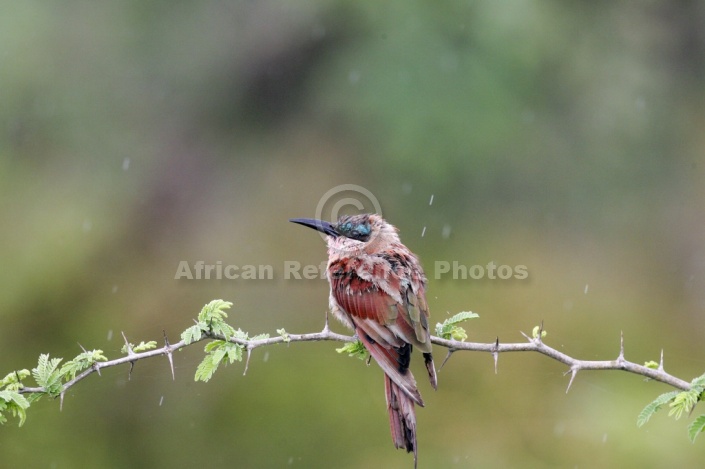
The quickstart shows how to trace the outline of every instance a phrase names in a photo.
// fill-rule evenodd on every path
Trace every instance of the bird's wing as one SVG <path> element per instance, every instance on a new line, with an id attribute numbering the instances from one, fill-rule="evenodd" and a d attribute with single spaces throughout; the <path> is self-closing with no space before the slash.
<path id="1" fill-rule="evenodd" d="M 373 357 L 389 377 L 405 391 L 417 403 L 423 407 L 423 402 L 417 389 L 415 380 L 408 369 L 412 344 L 423 347 L 427 343 L 430 350 L 425 309 L 421 309 L 423 303 L 408 288 L 402 297 L 403 305 L 371 282 L 361 278 L 352 270 L 343 275 L 331 276 L 331 294 L 337 303 L 351 318 L 360 339 Z M 419 341 L 417 327 L 421 327 L 424 342 Z"/>
<path id="2" fill-rule="evenodd" d="M 412 288 L 407 288 L 404 298 L 405 307 L 403 315 L 407 321 L 412 329 L 417 341 L 413 342 L 420 350 L 427 353 L 431 353 L 431 347 L 430 336 L 428 328 L 428 308 L 425 297 L 425 290 L 423 285 L 419 285 L 416 293 L 413 292 Z"/>

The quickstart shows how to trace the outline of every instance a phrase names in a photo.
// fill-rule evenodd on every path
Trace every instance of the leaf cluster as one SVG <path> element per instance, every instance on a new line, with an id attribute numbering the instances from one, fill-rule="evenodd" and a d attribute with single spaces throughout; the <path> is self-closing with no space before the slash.
<path id="1" fill-rule="evenodd" d="M 23 425 L 26 419 L 26 411 L 33 402 L 39 400 L 44 394 L 55 397 L 63 392 L 65 383 L 75 379 L 77 374 L 98 362 L 108 360 L 103 354 L 102 350 L 83 351 L 73 359 L 66 362 L 60 367 L 63 358 L 50 358 L 49 354 L 41 354 L 38 360 L 37 366 L 30 371 L 25 369 L 14 371 L 5 376 L 0 383 L 0 424 L 6 423 L 8 413 L 19 419 L 19 426 Z M 42 391 L 28 393 L 26 398 L 20 391 L 25 387 L 23 380 L 31 376 Z"/>
<path id="2" fill-rule="evenodd" d="M 21 427 L 26 418 L 26 409 L 30 406 L 30 402 L 21 394 L 18 391 L 24 387 L 21 381 L 30 376 L 29 370 L 23 369 L 7 374 L 0 383 L 0 424 L 7 423 L 6 413 L 10 413 L 13 416 L 19 418 L 19 424 Z"/>
<path id="3" fill-rule="evenodd" d="M 436 335 L 444 339 L 449 340 L 465 341 L 467 338 L 467 334 L 464 328 L 457 325 L 467 320 L 479 317 L 477 313 L 469 312 L 461 312 L 447 319 L 442 323 L 436 323 Z"/>
<path id="4" fill-rule="evenodd" d="M 637 419 L 637 426 L 641 427 L 648 422 L 653 415 L 660 409 L 667 404 L 670 408 L 668 415 L 678 420 L 685 414 L 691 414 L 696 404 L 704 398 L 705 384 L 705 375 L 702 375 L 691 381 L 691 388 L 686 391 L 673 391 L 662 394 L 644 408 L 640 413 Z M 688 427 L 688 434 L 692 443 L 698 435 L 705 430 L 705 415 L 699 415 Z"/>
<path id="5" fill-rule="evenodd" d="M 137 353 L 149 350 L 156 348 L 158 342 L 152 341 L 147 342 L 141 341 L 140 344 L 136 345 L 129 343 L 129 349 L 127 344 L 122 347 L 121 353 L 128 354 L 128 350 L 131 350 L 133 353 Z"/>
<path id="6" fill-rule="evenodd" d="M 340 348 L 336 348 L 336 353 L 347 353 L 349 357 L 355 357 L 362 360 L 368 360 L 370 356 L 369 353 L 361 341 L 357 340 L 353 342 L 347 342 L 344 346 Z"/>
<path id="7" fill-rule="evenodd" d="M 193 342 L 200 340 L 204 337 L 222 337 L 226 342 L 235 334 L 235 330 L 229 325 L 225 321 L 228 315 L 225 311 L 232 306 L 232 302 L 221 300 L 214 300 L 204 306 L 199 314 L 195 325 L 188 328 L 181 335 L 182 340 L 188 345 Z"/>
<path id="8" fill-rule="evenodd" d="M 204 348 L 206 355 L 197 368 L 194 380 L 208 382 L 211 378 L 221 363 L 230 364 L 236 361 L 242 361 L 245 345 L 231 341 L 231 339 L 243 342 L 268 338 L 269 334 L 260 334 L 250 338 L 247 332 L 234 328 L 225 322 L 228 313 L 224 312 L 232 306 L 231 302 L 220 300 L 213 300 L 202 308 L 195 325 L 185 330 L 181 336 L 186 345 L 206 337 L 218 337 L 218 339 L 210 342 Z"/>

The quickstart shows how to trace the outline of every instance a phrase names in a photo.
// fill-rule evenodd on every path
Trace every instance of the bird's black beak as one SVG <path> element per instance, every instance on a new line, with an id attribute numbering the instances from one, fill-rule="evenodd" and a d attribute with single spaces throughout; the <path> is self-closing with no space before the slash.
<path id="1" fill-rule="evenodd" d="M 332 224 L 326 221 L 319 220 L 315 219 L 301 218 L 295 218 L 288 221 L 295 223 L 314 229 L 318 231 L 326 234 L 330 236 L 336 237 L 340 235 L 335 231 L 335 230 Z"/>

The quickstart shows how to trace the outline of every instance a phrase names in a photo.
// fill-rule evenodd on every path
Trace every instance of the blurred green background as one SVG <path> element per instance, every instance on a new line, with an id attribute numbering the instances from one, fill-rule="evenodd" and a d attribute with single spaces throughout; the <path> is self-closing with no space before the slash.
<path id="1" fill-rule="evenodd" d="M 363 186 L 379 200 L 384 214 L 426 266 L 432 323 L 466 309 L 481 314 L 467 325 L 470 340 L 516 342 L 543 320 L 551 346 L 582 359 L 615 359 L 623 330 L 628 359 L 641 363 L 665 353 L 666 370 L 688 380 L 705 371 L 702 349 L 705 320 L 705 3 L 694 1 L 609 2 L 523 1 L 376 2 L 372 1 L 98 1 L 0 1 L 0 285 L 0 374 L 34 366 L 41 352 L 68 359 L 81 352 L 79 345 L 118 357 L 124 331 L 132 342 L 161 338 L 163 329 L 174 342 L 205 303 L 217 297 L 235 302 L 230 323 L 251 333 L 312 332 L 322 329 L 328 294 L 326 281 L 282 279 L 285 260 L 317 265 L 326 257 L 323 243 L 312 231 L 287 223 L 287 218 L 313 216 L 325 191 L 344 183 Z M 41 468 L 266 467 L 409 468 L 412 458 L 391 446 L 380 369 L 334 353 L 338 343 L 302 343 L 255 350 L 246 377 L 241 363 L 220 370 L 209 384 L 193 382 L 202 343 L 176 354 L 176 383 L 164 358 L 139 362 L 129 382 L 126 367 L 109 369 L 71 389 L 60 413 L 58 401 L 35 403 L 23 428 L 14 420 L 0 428 L 1 466 Z M 417 361 L 413 364 L 427 407 L 418 411 L 420 467 L 694 467 L 702 464 L 705 441 L 688 442 L 685 420 L 674 422 L 662 411 L 640 430 L 635 419 L 645 404 L 669 387 L 620 372 L 582 372 L 567 395 L 563 365 L 529 353 L 500 356 L 497 376 L 489 354 L 456 353 L 439 374 L 439 391 L 432 392 Z M 274 266 L 274 280 L 174 280 L 181 261 Z M 528 266 L 528 280 L 436 279 L 435 261 Z"/>

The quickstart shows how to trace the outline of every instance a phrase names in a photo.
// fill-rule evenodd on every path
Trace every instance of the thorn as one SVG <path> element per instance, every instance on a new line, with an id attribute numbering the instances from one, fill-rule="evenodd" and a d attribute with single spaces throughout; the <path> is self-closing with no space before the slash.
<path id="1" fill-rule="evenodd" d="M 499 338 L 497 337 L 495 342 L 495 346 L 493 351 L 491 352 L 494 360 L 494 368 L 495 374 L 498 374 L 498 360 L 499 354 L 498 350 L 499 346 Z"/>
<path id="2" fill-rule="evenodd" d="M 618 358 L 618 362 L 620 362 L 620 363 L 624 361 L 624 336 L 623 331 L 620 331 L 620 352 Z"/>
<path id="3" fill-rule="evenodd" d="M 167 352 L 167 357 L 169 361 L 172 376 L 172 380 L 175 381 L 175 371 L 173 361 L 173 355 L 171 352 Z"/>
<path id="4" fill-rule="evenodd" d="M 60 411 L 64 410 L 63 409 L 64 395 L 65 391 L 62 391 L 60 394 Z"/>
<path id="5" fill-rule="evenodd" d="M 325 314 L 325 322 L 323 330 L 324 334 L 325 332 L 326 334 L 330 332 L 329 327 L 329 314 L 328 309 L 326 309 Z"/>
<path id="6" fill-rule="evenodd" d="M 521 331 L 519 332 L 530 342 L 534 341 L 533 340 L 533 339 L 523 332 Z"/>
<path id="7" fill-rule="evenodd" d="M 244 369 L 243 376 L 245 376 L 248 370 L 250 360 L 251 356 L 251 350 L 252 350 L 248 344 L 247 349 L 247 356 L 246 363 Z"/>
<path id="8" fill-rule="evenodd" d="M 173 360 L 173 356 L 172 352 L 170 348 L 170 344 L 167 336 L 165 330 L 163 330 L 164 341 L 165 343 L 165 347 L 167 350 L 167 357 L 169 361 L 172 376 L 172 380 L 175 381 L 175 372 Z"/>
<path id="9" fill-rule="evenodd" d="M 542 319 L 540 323 L 538 334 L 536 340 L 539 342 L 537 343 L 542 343 L 542 338 L 544 330 L 544 320 Z"/>
<path id="10" fill-rule="evenodd" d="M 577 374 L 578 370 L 577 368 L 573 367 L 572 366 L 570 371 L 569 371 L 571 374 L 571 379 L 570 377 L 569 383 L 566 390 L 566 394 L 567 394 L 571 387 Z M 566 374 L 568 373 L 567 371 Z"/>
<path id="11" fill-rule="evenodd" d="M 662 348 L 661 350 L 660 361 L 658 370 L 662 372 L 664 371 L 664 352 Z"/>
<path id="12" fill-rule="evenodd" d="M 125 334 L 122 330 L 121 333 L 125 342 L 125 344 L 128 356 L 133 355 L 134 353 L 127 338 Z"/>
<path id="13" fill-rule="evenodd" d="M 132 380 L 131 379 L 131 375 L 134 367 L 135 362 L 134 361 L 130 361 L 130 368 L 128 374 L 128 381 Z"/>
<path id="14" fill-rule="evenodd" d="M 445 358 L 438 369 L 438 372 L 440 372 L 443 368 L 446 363 L 454 352 L 455 352 L 455 350 L 449 347 L 448 352 Z"/>
<path id="15" fill-rule="evenodd" d="M 87 353 L 87 351 L 81 344 L 77 342 L 77 343 L 84 353 Z"/>
<path id="16" fill-rule="evenodd" d="M 100 369 L 100 366 L 98 362 L 94 362 L 93 365 L 94 370 L 96 371 L 98 375 L 102 377 Z"/>

